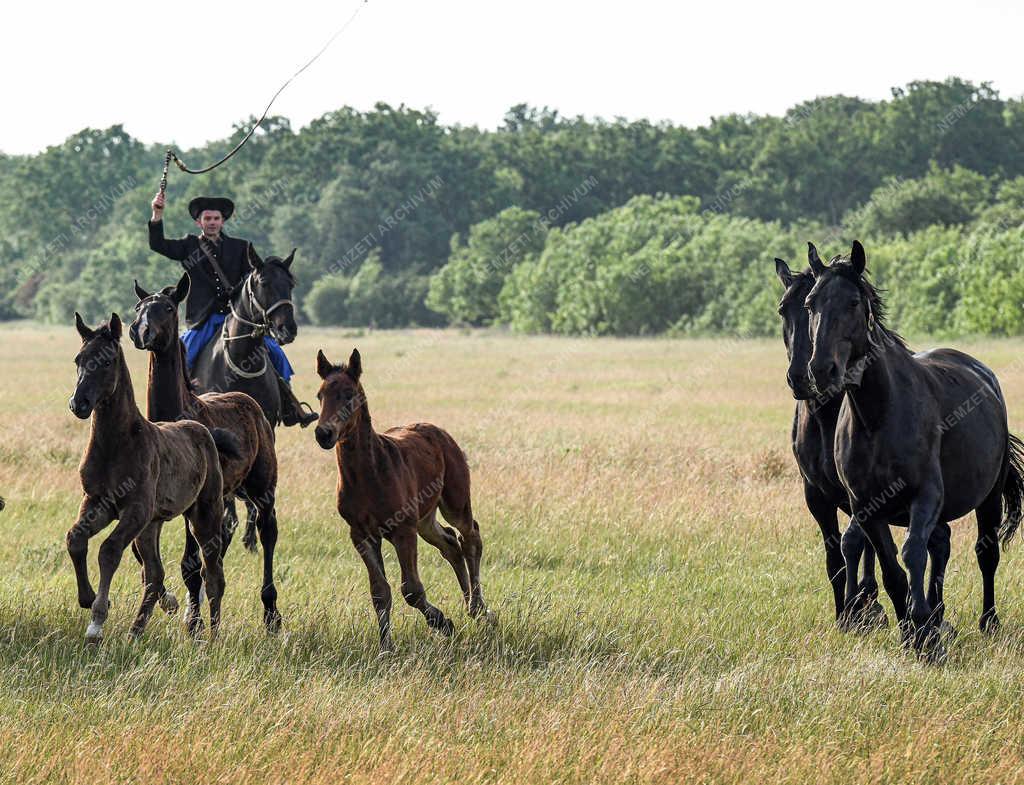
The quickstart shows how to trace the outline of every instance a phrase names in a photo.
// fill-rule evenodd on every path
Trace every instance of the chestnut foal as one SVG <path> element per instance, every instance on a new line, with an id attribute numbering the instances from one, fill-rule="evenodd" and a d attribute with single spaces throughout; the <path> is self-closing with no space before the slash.
<path id="1" fill-rule="evenodd" d="M 422 612 L 429 626 L 449 637 L 455 626 L 439 609 L 428 602 L 417 568 L 417 533 L 440 551 L 455 571 L 470 617 L 495 620 L 484 604 L 479 576 L 482 544 L 478 525 L 472 515 L 469 468 L 462 450 L 447 432 L 427 422 L 397 427 L 380 434 L 373 430 L 364 391 L 360 383 L 361 361 L 358 350 L 353 350 L 347 365 L 332 365 L 321 350 L 317 357 L 317 372 L 323 381 L 318 394 L 321 410 L 314 437 L 323 449 L 335 448 L 338 467 L 337 509 L 350 527 L 350 536 L 368 571 L 372 601 L 378 618 L 381 651 L 393 650 L 390 626 L 391 592 L 385 573 L 381 548 L 382 538 L 391 542 L 396 549 L 402 576 L 401 593 L 408 604 Z M 444 518 L 459 531 L 440 524 L 435 516 L 439 506 Z"/>
<path id="2" fill-rule="evenodd" d="M 79 377 L 68 407 L 80 419 L 92 418 L 91 435 L 79 468 L 84 495 L 77 521 L 67 533 L 67 547 L 76 573 L 79 605 L 93 612 L 86 634 L 87 642 L 100 642 L 109 607 L 109 588 L 126 546 L 137 538 L 147 541 L 143 548 L 144 597 L 131 631 L 133 638 L 141 634 L 158 599 L 171 612 L 177 604 L 164 588 L 164 571 L 159 552 L 160 529 L 165 521 L 183 514 L 200 547 L 200 556 L 209 599 L 211 634 L 215 633 L 220 619 L 220 606 L 225 585 L 221 557 L 223 498 L 221 456 L 239 457 L 237 440 L 230 432 L 206 427 L 197 422 L 149 423 L 136 406 L 130 374 L 120 345 L 123 327 L 117 315 L 93 331 L 76 312 L 76 327 L 82 339 L 82 347 L 75 359 Z M 89 539 L 116 519 L 118 523 L 99 549 L 100 578 L 97 592 L 90 585 L 86 560 Z"/>

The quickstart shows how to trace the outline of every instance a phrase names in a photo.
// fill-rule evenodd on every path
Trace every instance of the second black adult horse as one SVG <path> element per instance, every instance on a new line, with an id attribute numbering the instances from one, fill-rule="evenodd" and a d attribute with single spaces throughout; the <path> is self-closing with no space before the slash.
<path id="1" fill-rule="evenodd" d="M 994 373 L 975 358 L 950 348 L 912 354 L 903 340 L 884 325 L 884 307 L 878 292 L 865 277 L 866 257 L 863 246 L 855 240 L 849 258 L 837 259 L 829 266 L 811 260 L 815 284 L 806 298 L 812 353 L 809 370 L 817 390 L 843 389 L 845 393 L 836 427 L 835 454 L 838 476 L 849 494 L 852 510 L 876 551 L 886 588 L 905 634 L 919 652 L 941 657 L 943 649 L 938 630 L 936 581 L 926 597 L 924 583 L 929 541 L 938 528 L 974 510 L 978 524 L 977 559 L 983 575 L 983 606 L 979 626 L 986 633 L 998 628 L 993 580 L 1000 557 L 999 545 L 1011 539 L 1020 524 L 1024 497 L 1024 445 L 1009 433 L 1005 401 Z M 901 553 L 910 576 L 900 567 L 888 522 L 906 520 L 909 530 Z"/>
<path id="2" fill-rule="evenodd" d="M 282 345 L 290 343 L 298 335 L 291 296 L 295 281 L 290 269 L 295 251 L 284 259 L 271 255 L 264 261 L 257 256 L 250 246 L 249 259 L 251 270 L 233 296 L 222 330 L 203 348 L 195 362 L 191 373 L 201 392 L 220 392 L 235 391 L 247 393 L 259 403 L 272 427 L 278 425 L 283 420 L 282 397 L 277 374 L 271 364 L 264 339 L 269 336 Z"/>

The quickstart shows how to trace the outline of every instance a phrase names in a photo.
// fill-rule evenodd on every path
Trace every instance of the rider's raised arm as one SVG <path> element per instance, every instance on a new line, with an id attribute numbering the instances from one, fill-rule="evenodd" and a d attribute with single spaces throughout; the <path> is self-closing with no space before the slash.
<path id="1" fill-rule="evenodd" d="M 164 205 L 164 195 L 159 192 L 152 202 L 152 217 L 148 224 L 150 249 L 175 261 L 185 261 L 189 252 L 185 240 L 167 239 L 164 235 L 162 216 Z"/>

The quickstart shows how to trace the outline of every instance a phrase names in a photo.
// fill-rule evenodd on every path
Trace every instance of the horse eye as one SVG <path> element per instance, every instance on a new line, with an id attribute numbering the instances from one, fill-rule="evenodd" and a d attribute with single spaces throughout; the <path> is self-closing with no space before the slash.
<path id="1" fill-rule="evenodd" d="M 111 366 L 111 362 L 112 361 L 108 360 L 104 362 L 105 367 L 109 367 Z"/>
<path id="2" fill-rule="evenodd" d="M 172 313 L 174 310 L 175 309 L 171 306 L 170 305 L 166 306 L 166 312 L 168 313 Z"/>
<path id="3" fill-rule="evenodd" d="M 852 301 L 850 306 L 852 310 L 853 309 L 859 306 L 861 301 L 859 299 L 857 300 Z"/>

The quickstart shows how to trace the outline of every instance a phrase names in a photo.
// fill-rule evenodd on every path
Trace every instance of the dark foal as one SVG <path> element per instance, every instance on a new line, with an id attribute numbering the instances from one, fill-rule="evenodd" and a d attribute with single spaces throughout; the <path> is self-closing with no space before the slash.
<path id="1" fill-rule="evenodd" d="M 391 591 L 385 574 L 381 546 L 383 539 L 390 541 L 396 549 L 402 576 L 401 593 L 408 604 L 422 612 L 429 626 L 450 637 L 455 626 L 439 609 L 429 603 L 417 569 L 417 534 L 439 550 L 455 571 L 470 617 L 494 618 L 484 603 L 480 582 L 481 536 L 471 508 L 469 469 L 463 452 L 448 432 L 426 422 L 397 427 L 380 434 L 373 430 L 364 391 L 360 383 L 361 363 L 359 352 L 354 349 L 346 366 L 331 365 L 321 350 L 317 357 L 317 372 L 323 381 L 318 394 L 321 410 L 314 437 L 324 450 L 334 447 L 338 466 L 337 509 L 349 526 L 351 539 L 368 570 L 372 601 L 378 618 L 381 651 L 393 649 L 390 627 Z M 445 519 L 458 530 L 439 524 L 435 513 L 439 507 Z"/>
<path id="2" fill-rule="evenodd" d="M 824 546 L 826 573 L 832 589 L 837 624 L 843 629 L 866 629 L 889 624 L 878 600 L 878 586 L 875 574 L 875 554 L 855 519 L 850 520 L 847 531 L 841 538 L 837 519 L 838 509 L 850 515 L 848 496 L 838 477 L 834 456 L 834 439 L 842 395 L 830 395 L 816 399 L 807 371 L 811 350 L 808 332 L 808 317 L 803 302 L 815 282 L 810 270 L 794 274 L 783 260 L 775 258 L 776 272 L 785 289 L 778 311 L 783 321 L 783 337 L 790 363 L 787 373 L 787 382 L 796 401 L 792 430 L 792 448 L 803 482 L 805 504 L 820 528 Z M 864 579 L 857 585 L 857 569 L 863 551 Z"/>
<path id="3" fill-rule="evenodd" d="M 276 603 L 277 593 L 273 576 L 274 553 L 278 532 L 275 504 L 278 469 L 273 430 L 259 404 L 247 394 L 238 392 L 195 394 L 185 371 L 183 346 L 178 336 L 178 307 L 188 294 L 189 280 L 187 274 L 174 286 L 150 295 L 135 282 L 135 290 L 140 301 L 135 307 L 137 315 L 128 332 L 136 348 L 150 351 L 147 415 L 151 422 L 169 422 L 186 418 L 197 421 L 210 428 L 224 428 L 238 437 L 240 456 L 224 460 L 222 464 L 224 495 L 228 499 L 237 494 L 246 502 L 249 512 L 246 533 L 247 541 L 258 531 L 264 552 L 261 597 L 264 608 L 264 622 L 269 632 L 276 632 L 282 622 Z M 182 576 L 189 596 L 185 619 L 187 624 L 198 618 L 202 586 L 197 555 L 199 545 L 186 527 L 185 551 L 181 563 Z M 228 518 L 223 541 L 222 556 L 230 543 L 234 521 Z"/>
<path id="4" fill-rule="evenodd" d="M 999 560 L 999 544 L 1011 538 L 1021 522 L 1024 485 L 1021 443 L 1008 432 L 1006 405 L 994 372 L 971 356 L 947 348 L 912 354 L 899 336 L 885 328 L 883 302 L 865 277 L 866 257 L 862 245 L 855 241 L 850 255 L 825 267 L 814 253 L 811 264 L 816 283 L 804 301 L 809 311 L 812 354 L 809 369 L 818 390 L 845 389 L 836 430 L 835 455 L 839 476 L 850 497 L 854 512 L 875 549 L 883 572 L 883 581 L 905 633 L 918 651 L 940 659 L 945 650 L 938 634 L 942 602 L 942 574 L 949 551 L 949 522 L 975 510 L 978 527 L 977 557 L 983 576 L 983 606 L 979 626 L 986 633 L 998 628 L 993 581 Z M 908 533 L 902 552 L 911 580 L 899 564 L 888 521 L 907 521 Z M 923 581 L 930 549 L 932 554 L 932 582 L 927 596 Z"/>
<path id="5" fill-rule="evenodd" d="M 235 454 L 236 444 L 231 434 L 188 421 L 154 424 L 144 419 L 136 405 L 130 376 L 120 345 L 122 325 L 116 314 L 95 330 L 88 328 L 76 312 L 76 326 L 84 344 L 75 359 L 78 371 L 77 385 L 68 406 L 79 419 L 92 418 L 91 436 L 79 468 L 84 494 L 78 519 L 67 535 L 67 547 L 76 572 L 79 605 L 93 611 L 86 635 L 87 642 L 99 642 L 108 613 L 110 584 L 127 545 L 138 538 L 143 556 L 144 594 L 131 634 L 136 637 L 142 633 L 157 601 L 165 596 L 164 572 L 159 553 L 159 539 L 161 523 L 182 514 L 199 544 L 203 578 L 208 588 L 211 634 L 218 628 L 224 583 L 220 550 L 223 512 L 223 492 L 219 452 Z M 99 550 L 100 582 L 95 593 L 88 578 L 87 560 L 88 540 L 115 519 L 119 521 Z"/>

